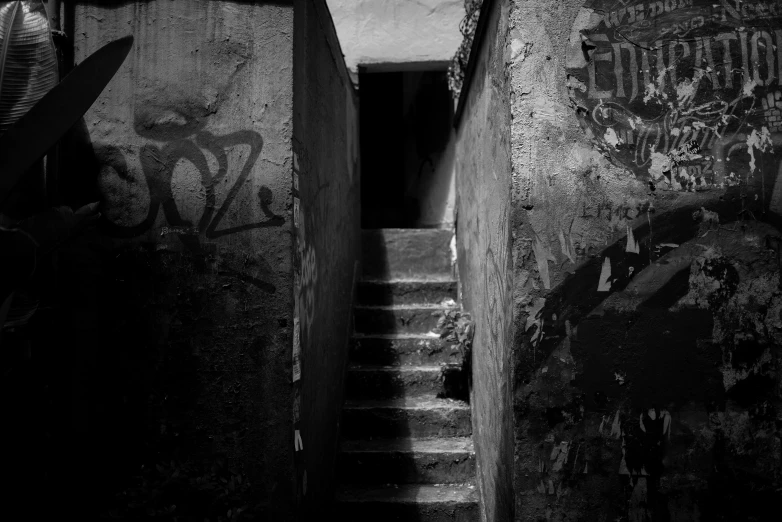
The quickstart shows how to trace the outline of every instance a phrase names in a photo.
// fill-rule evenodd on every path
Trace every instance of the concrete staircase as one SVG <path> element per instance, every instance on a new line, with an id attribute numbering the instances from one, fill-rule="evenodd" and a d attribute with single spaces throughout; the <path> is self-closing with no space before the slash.
<path id="1" fill-rule="evenodd" d="M 470 522 L 479 520 L 478 497 L 474 484 L 475 466 L 469 405 L 458 388 L 448 384 L 460 378 L 461 357 L 459 349 L 431 333 L 443 310 L 457 309 L 457 285 L 451 266 L 451 230 L 381 229 L 362 231 L 363 275 L 358 287 L 354 334 L 346 383 L 346 400 L 343 412 L 341 450 L 338 461 L 337 512 L 343 521 Z"/>

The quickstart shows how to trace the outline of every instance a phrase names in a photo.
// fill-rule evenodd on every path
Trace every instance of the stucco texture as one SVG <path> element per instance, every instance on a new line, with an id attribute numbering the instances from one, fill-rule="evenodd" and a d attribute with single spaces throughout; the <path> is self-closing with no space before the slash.
<path id="1" fill-rule="evenodd" d="M 413 62 L 436 62 L 445 63 L 450 61 L 460 44 L 462 37 L 458 27 L 465 13 L 463 0 L 328 0 L 328 5 L 333 17 L 348 67 L 355 72 L 358 65 L 375 64 L 401 64 Z"/>
<path id="2" fill-rule="evenodd" d="M 291 349 L 293 328 L 292 223 L 293 5 L 280 2 L 182 1 L 74 2 L 72 16 L 76 63 L 110 41 L 132 33 L 135 39 L 128 59 L 85 117 L 101 198 L 101 282 L 94 312 L 99 315 L 105 353 L 96 371 L 110 375 L 97 395 L 103 413 L 91 418 L 90 423 L 118 422 L 133 431 L 112 430 L 103 466 L 111 475 L 122 461 L 132 479 L 116 485 L 125 488 L 125 500 L 136 494 L 150 497 L 145 507 L 166 514 L 165 496 L 172 490 L 190 491 L 191 497 L 179 504 L 180 517 L 193 509 L 203 518 L 219 506 L 277 520 L 289 520 L 293 515 L 295 488 L 292 429 Z M 126 418 L 112 421 L 111 409 L 120 408 Z"/>
<path id="3" fill-rule="evenodd" d="M 473 385 L 470 396 L 472 410 L 473 436 L 477 460 L 477 478 L 481 499 L 482 521 L 507 521 L 513 518 L 512 464 L 513 454 L 512 381 L 512 354 L 511 231 L 510 227 L 511 193 L 509 81 L 506 71 L 506 43 L 509 2 L 495 2 L 479 54 L 473 57 L 475 68 L 461 119 L 458 123 L 456 153 L 457 254 L 461 296 L 463 309 L 472 315 L 475 322 L 472 359 Z"/>
<path id="4" fill-rule="evenodd" d="M 360 231 L 360 177 L 358 155 L 358 116 L 357 97 L 348 74 L 325 2 L 317 0 L 296 2 L 294 50 L 294 174 L 299 200 L 296 245 L 298 320 L 301 330 L 301 379 L 297 383 L 300 405 L 294 412 L 303 448 L 296 452 L 297 481 L 303 508 L 303 520 L 313 520 L 324 515 L 333 498 L 335 481 L 335 466 L 347 360 L 349 336 L 352 332 L 352 297 L 358 270 Z"/>
<path id="5" fill-rule="evenodd" d="M 623 69 L 616 62 L 600 81 L 613 98 L 589 98 L 589 71 L 591 59 L 608 60 L 608 54 L 590 54 L 604 33 L 591 27 L 632 10 L 634 22 L 651 12 L 657 15 L 693 7 L 693 2 L 635 2 L 630 10 L 617 2 L 550 1 L 530 2 L 515 0 L 510 17 L 510 64 L 512 119 L 513 202 L 512 206 L 514 342 L 515 474 L 516 520 L 763 520 L 779 501 L 780 446 L 779 299 L 779 217 L 774 209 L 779 160 L 778 136 L 762 122 L 740 134 L 747 144 L 732 145 L 724 156 L 706 147 L 698 148 L 673 137 L 684 135 L 695 141 L 697 122 L 685 128 L 674 116 L 687 115 L 686 97 L 666 94 L 667 135 L 649 143 L 594 132 L 597 113 L 585 103 L 623 105 L 634 96 L 629 79 L 625 93 L 607 88 Z M 698 83 L 683 66 L 667 85 L 696 90 L 711 88 L 712 81 Z M 641 165 L 627 162 L 628 151 L 661 156 Z M 714 176 L 691 166 L 688 160 L 714 162 Z M 633 53 L 618 45 L 626 69 Z M 707 55 L 702 38 L 698 54 L 685 55 L 696 60 Z M 754 9 L 735 14 L 748 20 L 762 11 Z M 682 147 L 658 152 L 654 147 L 679 143 Z M 665 80 L 655 80 L 647 92 L 663 87 Z M 746 98 L 758 86 L 747 81 Z M 735 183 L 727 172 L 738 165 Z M 651 74 L 640 62 L 638 75 Z M 595 17 L 581 9 L 587 3 Z"/>

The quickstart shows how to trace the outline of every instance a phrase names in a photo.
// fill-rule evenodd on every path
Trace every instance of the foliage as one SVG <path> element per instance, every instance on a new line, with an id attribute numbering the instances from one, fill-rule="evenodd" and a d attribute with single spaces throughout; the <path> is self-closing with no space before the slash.
<path id="1" fill-rule="evenodd" d="M 469 391 L 472 385 L 472 344 L 474 332 L 474 324 L 469 313 L 458 310 L 448 310 L 441 314 L 436 327 L 434 331 L 440 334 L 440 338 L 459 347 L 461 359 L 461 368 L 454 368 L 454 365 L 443 365 L 442 370 L 442 376 L 447 397 L 469 401 Z"/>
<path id="2" fill-rule="evenodd" d="M 251 484 L 242 473 L 227 465 L 223 458 L 216 458 L 212 464 L 199 465 L 190 460 L 179 462 L 173 460 L 142 466 L 133 480 L 133 485 L 117 495 L 116 507 L 104 514 L 103 518 L 130 520 L 149 518 L 179 522 L 191 521 L 230 522 L 257 520 L 254 514 L 259 506 L 251 506 Z"/>
<path id="3" fill-rule="evenodd" d="M 457 310 L 450 310 L 443 313 L 439 320 L 435 331 L 440 334 L 440 338 L 450 342 L 458 343 L 463 357 L 471 351 L 474 329 L 474 324 L 469 313 L 464 312 Z"/>
<path id="4" fill-rule="evenodd" d="M 465 0 L 465 8 L 466 14 L 460 24 L 459 29 L 463 36 L 463 40 L 459 48 L 452 59 L 448 71 L 449 88 L 450 88 L 454 99 L 458 101 L 463 84 L 466 70 L 469 62 L 469 56 L 482 6 L 483 0 Z"/>
<path id="5" fill-rule="evenodd" d="M 98 203 L 92 203 L 74 211 L 67 207 L 57 207 L 18 222 L 3 223 L 0 227 L 0 250 L 6 254 L 0 263 L 0 268 L 5 275 L 0 282 L 0 331 L 4 326 L 23 325 L 28 321 L 37 308 L 39 302 L 34 293 L 27 295 L 34 287 L 34 280 L 39 274 L 41 268 L 52 264 L 52 255 L 58 247 L 77 236 L 88 226 L 94 223 L 100 215 L 98 211 Z"/>
<path id="6" fill-rule="evenodd" d="M 9 128 L 57 84 L 59 74 L 55 48 L 50 29 L 45 6 L 41 0 L 17 0 L 0 4 L 0 135 Z"/>
<path id="7" fill-rule="evenodd" d="M 22 186 L 20 179 L 24 174 L 31 175 L 28 169 L 45 155 L 92 105 L 124 61 L 132 44 L 132 36 L 109 43 L 81 63 L 60 84 L 56 53 L 45 8 L 41 0 L 0 2 L 0 206 L 0 245 L 5 256 L 0 266 L 0 332 L 9 316 L 13 325 L 24 325 L 37 308 L 39 301 L 30 288 L 41 258 L 49 257 L 56 248 L 79 233 L 97 217 L 97 203 L 85 206 L 75 212 L 67 207 L 54 208 L 30 217 L 30 213 L 48 205 L 52 195 L 43 194 L 43 201 L 32 202 L 37 208 L 16 208 L 12 213 L 29 219 L 25 221 L 13 220 L 4 214 L 9 200 L 12 208 L 25 198 L 19 195 L 31 188 Z"/>

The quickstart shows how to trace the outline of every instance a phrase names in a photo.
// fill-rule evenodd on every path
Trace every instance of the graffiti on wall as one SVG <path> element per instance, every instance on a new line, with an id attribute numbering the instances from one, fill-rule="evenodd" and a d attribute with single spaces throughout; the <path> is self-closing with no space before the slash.
<path id="1" fill-rule="evenodd" d="M 309 176 L 311 172 L 311 162 L 308 151 L 298 140 L 293 139 L 293 177 L 294 191 L 297 195 L 294 199 L 294 226 L 296 230 L 296 250 L 297 254 L 295 278 L 295 289 L 296 309 L 302 325 L 305 342 L 309 342 L 311 329 L 315 316 L 315 299 L 318 276 L 317 256 L 314 248 L 312 239 L 307 236 L 308 220 L 313 225 L 312 216 L 302 208 L 300 197 L 300 178 Z"/>
<path id="2" fill-rule="evenodd" d="M 587 185 L 581 197 L 570 186 L 547 192 L 546 226 L 530 239 L 525 267 L 551 278 L 551 289 L 529 293 L 523 350 L 518 350 L 516 401 L 518 438 L 528 438 L 517 474 L 525 493 L 516 515 L 526 519 L 675 520 L 763 519 L 762 513 L 779 501 L 782 434 L 777 414 L 782 406 L 779 347 L 782 342 L 782 289 L 779 284 L 782 213 L 782 129 L 779 124 L 782 89 L 782 2 L 766 0 L 588 0 L 576 19 L 567 58 L 568 83 L 584 130 L 629 183 Z M 579 219 L 591 227 L 616 222 L 626 233 L 611 229 L 605 243 L 592 241 L 585 257 L 578 243 Z M 559 224 L 563 255 L 552 261 Z M 577 171 L 592 180 L 592 164 Z M 566 264 L 574 249 L 579 262 Z"/>
<path id="3" fill-rule="evenodd" d="M 735 183 L 758 172 L 763 161 L 777 162 L 782 141 L 782 83 L 782 5 L 772 0 L 674 0 L 658 1 L 588 0 L 578 17 L 571 39 L 567 68 L 572 97 L 579 109 L 582 121 L 595 140 L 618 163 L 633 171 L 640 179 L 663 184 L 677 190 L 695 190 L 709 186 Z"/>
<path id="4" fill-rule="evenodd" d="M 253 170 L 263 148 L 263 140 L 256 131 L 237 131 L 220 137 L 203 130 L 190 137 L 171 140 L 160 147 L 154 144 L 145 144 L 140 148 L 138 156 L 149 197 L 146 215 L 142 222 L 132 225 L 122 225 L 108 222 L 111 236 L 128 238 L 140 236 L 154 226 L 161 208 L 170 229 L 184 235 L 200 235 L 212 239 L 248 230 L 273 226 L 280 227 L 284 222 L 284 218 L 275 214 L 269 206 L 274 196 L 268 187 L 262 186 L 258 193 L 259 207 L 266 217 L 264 221 L 223 228 L 218 228 Z M 184 159 L 194 166 L 200 177 L 200 183 L 205 192 L 205 206 L 197 224 L 183 218 L 173 192 L 172 179 L 178 163 Z M 102 145 L 95 150 L 105 167 L 113 169 L 117 176 L 124 181 L 136 182 L 124 155 L 117 147 Z M 250 151 L 238 175 L 229 188 L 221 205 L 217 208 L 216 201 L 220 184 L 227 182 L 229 150 L 243 145 L 248 146 Z M 217 159 L 217 172 L 211 172 L 206 152 Z"/>
<path id="5" fill-rule="evenodd" d="M 160 229 L 162 235 L 175 234 L 186 248 L 199 256 L 204 255 L 204 241 L 261 228 L 282 226 L 286 220 L 270 208 L 275 194 L 263 184 L 255 195 L 261 214 L 266 218 L 260 221 L 224 227 L 220 225 L 232 214 L 241 211 L 234 206 L 236 201 L 246 195 L 247 182 L 256 165 L 263 147 L 263 138 L 256 131 L 238 131 L 219 136 L 201 129 L 188 129 L 177 135 L 158 133 L 150 134 L 155 142 L 142 145 L 135 160 L 140 164 L 143 180 L 139 180 L 125 152 L 118 147 L 106 144 L 95 146 L 95 153 L 102 166 L 102 179 L 109 179 L 107 191 L 116 191 L 117 181 L 133 188 L 135 195 L 116 202 L 124 219 L 117 223 L 107 216 L 103 218 L 103 229 L 109 236 L 119 238 L 133 238 L 141 236 L 155 227 L 161 210 L 167 224 Z M 177 199 L 175 177 L 177 167 L 184 162 L 189 163 L 197 179 L 189 179 L 190 186 L 201 186 L 200 194 L 189 194 L 184 198 Z M 275 292 L 275 286 L 264 279 L 229 270 L 264 291 Z M 203 209 L 197 221 L 185 218 L 183 210 L 194 201 L 203 202 Z M 241 149 L 248 150 L 235 178 L 229 166 L 232 153 L 244 154 Z M 219 206 L 217 197 L 225 193 Z M 146 208 L 141 208 L 138 201 L 145 202 Z"/>
<path id="6" fill-rule="evenodd" d="M 298 234 L 297 241 L 297 251 L 299 259 L 299 269 L 296 274 L 296 304 L 304 333 L 306 334 L 305 339 L 310 339 L 310 332 L 315 316 L 315 292 L 318 276 L 317 256 L 311 242 L 307 242 L 306 231 L 306 226 L 304 222 L 302 209 L 299 206 L 297 227 Z"/>

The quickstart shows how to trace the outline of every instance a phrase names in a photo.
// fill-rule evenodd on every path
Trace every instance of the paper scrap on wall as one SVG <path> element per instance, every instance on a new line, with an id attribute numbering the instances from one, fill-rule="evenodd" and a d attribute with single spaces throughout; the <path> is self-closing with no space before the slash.
<path id="1" fill-rule="evenodd" d="M 293 382 L 298 381 L 301 377 L 300 352 L 301 352 L 300 341 L 300 325 L 298 317 L 294 317 L 293 351 Z"/>

